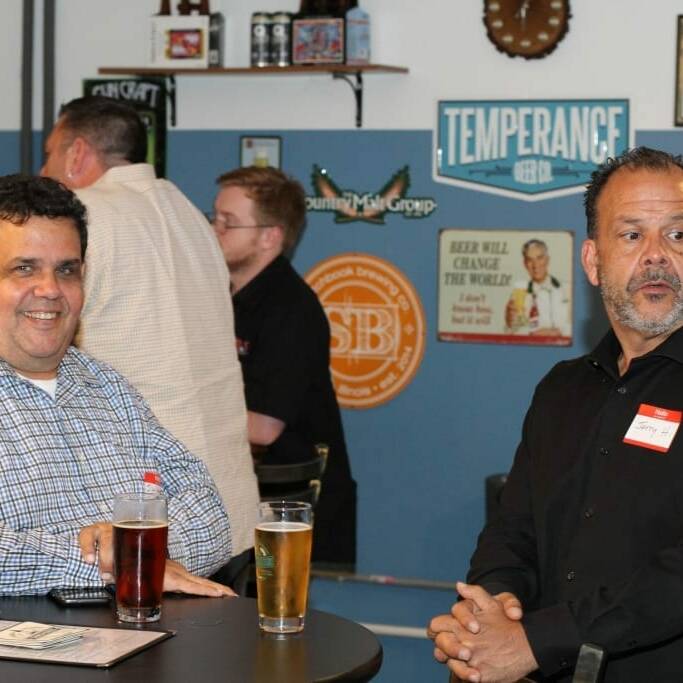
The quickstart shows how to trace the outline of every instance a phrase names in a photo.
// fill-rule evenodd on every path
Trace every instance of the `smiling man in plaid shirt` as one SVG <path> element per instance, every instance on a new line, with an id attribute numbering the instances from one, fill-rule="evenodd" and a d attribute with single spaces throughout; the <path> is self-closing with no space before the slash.
<path id="1" fill-rule="evenodd" d="M 112 579 L 111 505 L 115 493 L 144 490 L 144 478 L 157 480 L 169 503 L 169 540 L 164 590 L 219 596 L 233 593 L 227 588 L 203 578 L 227 562 L 231 554 L 230 527 L 221 499 L 205 466 L 160 425 L 140 395 L 119 373 L 70 346 L 83 303 L 82 279 L 87 238 L 85 210 L 74 194 L 52 179 L 21 176 L 0 177 L 0 594 L 44 593 L 54 586 L 97 586 Z"/>

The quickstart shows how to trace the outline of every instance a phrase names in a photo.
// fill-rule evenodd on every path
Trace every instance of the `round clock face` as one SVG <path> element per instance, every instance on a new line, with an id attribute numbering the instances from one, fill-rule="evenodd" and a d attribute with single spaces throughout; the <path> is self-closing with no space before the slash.
<path id="1" fill-rule="evenodd" d="M 540 58 L 552 52 L 567 32 L 570 15 L 569 0 L 484 0 L 484 20 L 489 38 L 499 50 L 512 57 L 521 56 L 527 59 Z"/>

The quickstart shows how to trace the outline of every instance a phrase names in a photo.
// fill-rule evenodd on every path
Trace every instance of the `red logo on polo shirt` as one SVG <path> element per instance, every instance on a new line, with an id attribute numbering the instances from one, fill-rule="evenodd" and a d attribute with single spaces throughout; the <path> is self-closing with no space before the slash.
<path id="1" fill-rule="evenodd" d="M 249 341 L 236 338 L 236 347 L 238 356 L 241 357 L 247 356 L 249 353 L 250 345 Z"/>

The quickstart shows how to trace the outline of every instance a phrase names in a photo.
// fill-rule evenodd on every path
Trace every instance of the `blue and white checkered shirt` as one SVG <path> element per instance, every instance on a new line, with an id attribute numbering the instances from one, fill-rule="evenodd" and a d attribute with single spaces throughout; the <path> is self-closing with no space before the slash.
<path id="1" fill-rule="evenodd" d="M 0 359 L 0 594 L 44 593 L 54 586 L 102 585 L 97 567 L 83 563 L 76 536 L 81 528 L 96 522 L 111 520 L 113 498 L 116 493 L 143 490 L 143 474 L 148 471 L 158 472 L 168 503 L 169 525 L 168 555 L 194 573 L 208 575 L 228 561 L 231 550 L 229 522 L 220 497 L 204 464 L 160 425 L 138 392 L 115 370 L 70 347 L 58 368 L 56 399 L 19 375 L 5 362 Z"/>

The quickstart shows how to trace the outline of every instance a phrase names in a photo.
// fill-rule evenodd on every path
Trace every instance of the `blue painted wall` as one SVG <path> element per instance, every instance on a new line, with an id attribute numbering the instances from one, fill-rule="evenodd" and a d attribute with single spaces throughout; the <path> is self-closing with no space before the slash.
<path id="1" fill-rule="evenodd" d="M 14 131 L 0 131 L 0 174 L 3 175 L 19 171 L 20 156 L 19 147 L 19 134 Z"/>
<path id="2" fill-rule="evenodd" d="M 379 190 L 397 169 L 409 164 L 412 183 L 407 195 L 434 197 L 439 207 L 429 218 L 418 220 L 387 214 L 386 225 L 335 224 L 330 213 L 309 213 L 309 227 L 295 258 L 295 266 L 303 273 L 322 258 L 345 251 L 369 252 L 395 263 L 414 284 L 422 300 L 427 320 L 427 346 L 420 370 L 407 389 L 385 405 L 369 410 L 346 410 L 343 415 L 353 468 L 360 490 L 359 571 L 450 580 L 462 575 L 483 518 L 483 479 L 487 474 L 507 469 L 512 456 L 520 424 L 535 383 L 555 361 L 583 352 L 599 335 L 604 325 L 577 324 L 577 341 L 573 348 L 560 349 L 445 343 L 436 341 L 437 299 L 437 237 L 443 227 L 570 229 L 577 234 L 575 313 L 577 321 L 593 320 L 590 292 L 578 270 L 578 251 L 584 228 L 580 194 L 534 204 L 434 183 L 431 174 L 432 136 L 430 131 L 323 131 L 311 132 L 271 131 L 283 137 L 283 169 L 301 179 L 311 193 L 310 176 L 314 163 L 325 167 L 338 186 L 362 192 Z M 238 163 L 239 132 L 179 132 L 171 135 L 167 173 L 204 209 L 210 209 L 216 175 Z"/>
<path id="3" fill-rule="evenodd" d="M 408 164 L 412 180 L 407 196 L 434 197 L 439 207 L 428 219 L 416 220 L 387 214 L 386 225 L 335 224 L 331 213 L 309 213 L 308 229 L 293 262 L 302 273 L 327 256 L 346 251 L 366 251 L 395 263 L 412 281 L 421 297 L 427 320 L 427 345 L 421 368 L 410 385 L 392 401 L 375 409 L 342 411 L 354 474 L 359 484 L 359 572 L 452 581 L 463 576 L 484 516 L 483 481 L 488 474 L 509 469 L 521 423 L 535 384 L 554 362 L 585 352 L 606 329 L 594 295 L 579 270 L 578 251 L 585 229 L 580 195 L 531 203 L 470 191 L 432 182 L 432 131 L 258 131 L 283 137 L 283 169 L 300 179 L 311 193 L 310 176 L 314 163 L 326 168 L 338 186 L 359 192 L 378 191 L 396 170 Z M 575 232 L 575 299 L 576 341 L 573 347 L 560 349 L 444 343 L 436 340 L 437 302 L 437 237 L 444 227 L 569 229 Z M 311 605 L 365 622 L 424 627 L 432 615 L 448 610 L 455 597 L 451 592 L 317 581 L 312 586 Z M 172 133 L 168 161 L 169 174 L 202 209 L 209 210 L 214 194 L 213 179 L 223 170 L 238 165 L 239 134 L 246 131 Z M 430 641 L 382 637 L 385 658 L 379 682 L 444 682 L 446 672 L 433 659 Z"/>
<path id="4" fill-rule="evenodd" d="M 313 164 L 324 166 L 339 186 L 361 192 L 378 191 L 396 170 L 409 164 L 411 177 L 409 196 L 435 197 L 439 209 L 422 221 L 387 214 L 386 225 L 334 224 L 332 214 L 310 213 L 308 229 L 293 262 L 302 274 L 326 256 L 348 251 L 368 252 L 392 261 L 411 279 L 421 297 L 427 320 L 427 343 L 423 363 L 411 384 L 397 398 L 375 409 L 342 412 L 354 474 L 359 484 L 359 572 L 452 581 L 463 576 L 484 517 L 483 480 L 488 474 L 509 469 L 523 417 L 535 384 L 556 361 L 587 352 L 607 328 L 596 293 L 586 283 L 580 268 L 579 251 L 585 228 L 580 194 L 532 203 L 470 191 L 432 182 L 432 131 L 273 131 L 258 131 L 258 135 L 280 135 L 283 140 L 283 169 L 303 181 L 308 193 Z M 542 348 L 446 343 L 436 341 L 437 299 L 437 240 L 439 230 L 446 227 L 572 230 L 575 234 L 574 310 L 575 342 L 571 348 Z M 431 616 L 451 607 L 453 593 L 316 580 L 312 587 L 312 606 L 364 621 L 423 627 Z M 205 211 L 210 210 L 215 190 L 214 180 L 221 172 L 238 165 L 239 136 L 249 131 L 170 131 L 167 174 Z M 444 670 L 432 661 L 429 642 L 384 637 L 385 661 L 378 682 L 444 682 Z M 0 132 L 0 173 L 14 172 L 18 164 L 18 135 Z M 683 139 L 678 131 L 639 133 L 636 142 L 683 152 Z"/>

